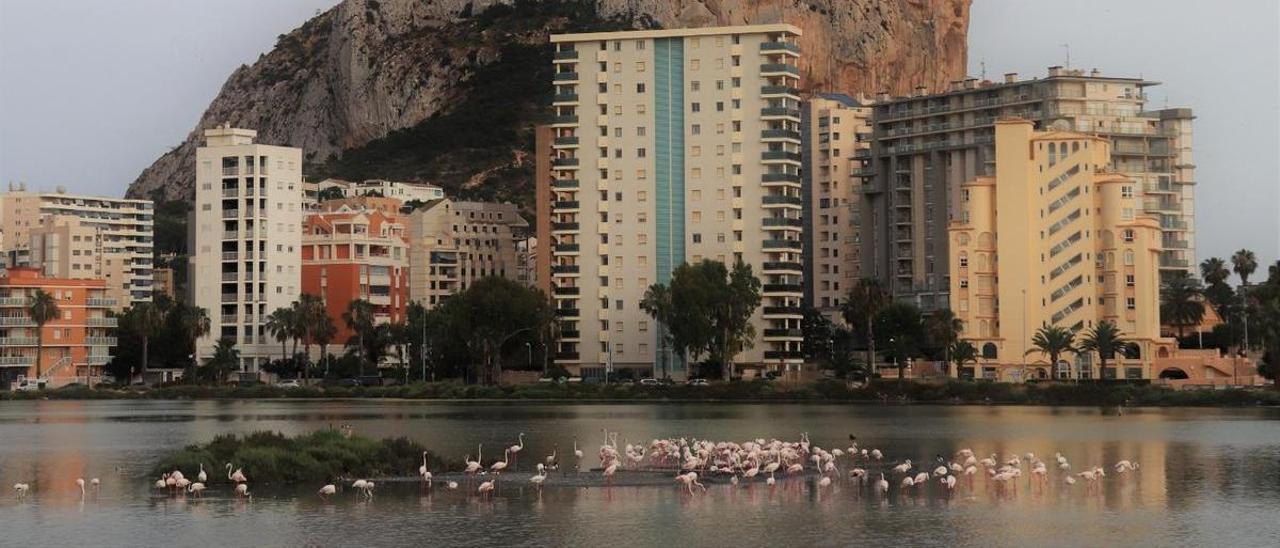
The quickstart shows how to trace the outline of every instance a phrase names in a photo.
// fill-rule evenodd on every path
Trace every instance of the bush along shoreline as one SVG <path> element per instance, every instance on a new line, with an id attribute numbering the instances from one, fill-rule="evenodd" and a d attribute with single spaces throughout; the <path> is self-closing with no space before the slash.
<path id="1" fill-rule="evenodd" d="M 402 386 L 372 387 L 311 387 L 289 388 L 270 386 L 238 387 L 202 385 L 177 385 L 151 389 L 71 388 L 33 392 L 0 392 L 0 400 L 64 399 L 69 400 L 118 399 L 184 400 L 378 398 L 436 400 L 496 400 L 564 402 L 632 402 L 657 401 L 704 402 L 773 402 L 939 404 L 1090 405 L 1169 406 L 1280 406 L 1280 391 L 1270 388 L 1214 390 L 1177 390 L 1156 385 L 1116 383 L 1054 383 L 1020 384 L 950 381 L 942 382 L 874 381 L 864 386 L 851 386 L 843 382 L 827 380 L 801 385 L 761 381 L 713 383 L 708 386 L 647 386 L 627 384 L 568 384 L 546 383 L 510 386 L 467 385 L 457 382 L 418 383 Z"/>
<path id="2" fill-rule="evenodd" d="M 243 470 L 248 482 L 257 485 L 331 482 L 354 478 L 406 476 L 423 464 L 424 446 L 404 438 L 378 440 L 333 430 L 321 430 L 291 438 L 275 432 L 262 431 L 242 436 L 231 434 L 219 435 L 208 443 L 188 446 L 161 458 L 152 469 L 151 476 L 155 480 L 174 471 L 181 471 L 187 478 L 194 478 L 202 468 L 210 478 L 209 485 L 235 483 L 228 476 L 227 462 L 236 470 Z M 433 474 L 450 471 L 446 462 L 428 451 L 427 464 Z"/>

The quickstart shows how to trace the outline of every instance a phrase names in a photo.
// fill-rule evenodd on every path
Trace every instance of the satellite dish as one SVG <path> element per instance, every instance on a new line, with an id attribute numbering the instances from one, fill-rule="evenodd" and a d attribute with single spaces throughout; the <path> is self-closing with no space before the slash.
<path id="1" fill-rule="evenodd" d="M 1054 121 L 1050 125 L 1050 129 L 1053 131 L 1071 131 L 1072 129 L 1071 123 L 1067 120 L 1063 119 L 1059 119 Z"/>

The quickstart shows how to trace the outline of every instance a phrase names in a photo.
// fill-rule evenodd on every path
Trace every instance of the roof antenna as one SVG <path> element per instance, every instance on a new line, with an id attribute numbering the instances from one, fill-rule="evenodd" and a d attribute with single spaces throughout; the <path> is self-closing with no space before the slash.
<path id="1" fill-rule="evenodd" d="M 1065 61 L 1065 67 L 1069 70 L 1071 66 L 1070 61 L 1070 48 L 1069 44 L 1065 44 L 1060 45 L 1065 49 L 1066 60 Z"/>

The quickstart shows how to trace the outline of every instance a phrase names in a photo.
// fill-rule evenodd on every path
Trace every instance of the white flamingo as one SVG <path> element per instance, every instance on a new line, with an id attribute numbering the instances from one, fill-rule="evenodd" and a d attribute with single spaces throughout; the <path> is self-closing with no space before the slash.
<path id="1" fill-rule="evenodd" d="M 75 482 L 81 492 L 81 497 L 82 501 L 85 497 L 86 491 L 85 485 L 86 487 L 86 481 L 82 478 L 76 478 Z"/>
<path id="2" fill-rule="evenodd" d="M 202 498 L 202 495 L 205 489 L 205 484 L 202 482 L 194 482 L 187 486 L 187 492 L 192 494 L 198 498 Z"/>
<path id="3" fill-rule="evenodd" d="M 326 499 L 330 496 L 334 495 L 337 490 L 335 484 L 328 484 L 321 487 L 318 493 L 320 497 Z"/>
<path id="4" fill-rule="evenodd" d="M 423 460 L 423 464 L 419 468 L 419 474 L 422 478 L 423 481 L 430 485 L 432 481 L 432 473 L 428 470 L 427 463 L 428 455 L 427 451 L 423 451 L 422 456 Z"/>
<path id="5" fill-rule="evenodd" d="M 484 482 L 480 484 L 477 490 L 477 494 L 482 495 L 490 498 L 495 487 L 493 480 L 489 480 Z"/>
<path id="6" fill-rule="evenodd" d="M 501 474 L 505 470 L 508 465 L 509 460 L 510 456 L 510 449 L 504 451 L 504 460 L 493 463 L 490 467 L 490 471 L 496 474 Z"/>
<path id="7" fill-rule="evenodd" d="M 199 465 L 199 471 L 197 477 L 197 481 L 201 483 L 206 483 L 208 478 L 203 466 L 202 462 Z"/>
<path id="8" fill-rule="evenodd" d="M 30 489 L 29 484 L 25 483 L 15 483 L 13 487 L 19 500 L 24 499 Z"/>
<path id="9" fill-rule="evenodd" d="M 518 437 L 519 439 L 518 444 L 510 446 L 508 450 L 510 453 L 510 457 L 514 458 L 516 461 L 515 465 L 513 465 L 513 470 L 518 469 L 518 453 L 523 450 L 524 446 L 523 437 L 523 433 L 520 433 Z"/>
<path id="10" fill-rule="evenodd" d="M 229 462 L 226 465 L 228 479 L 237 483 L 243 483 L 247 482 L 247 478 L 243 473 L 242 469 L 236 468 L 234 472 L 232 472 L 233 465 Z"/>
<path id="11" fill-rule="evenodd" d="M 546 479 L 545 467 L 542 463 L 538 463 L 537 467 L 538 473 L 531 477 L 529 481 L 535 485 L 540 489 L 544 483 Z"/>

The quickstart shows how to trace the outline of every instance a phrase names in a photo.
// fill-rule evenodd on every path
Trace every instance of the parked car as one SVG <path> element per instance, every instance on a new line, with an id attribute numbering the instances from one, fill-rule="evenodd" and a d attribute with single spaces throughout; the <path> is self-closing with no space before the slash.
<path id="1" fill-rule="evenodd" d="M 661 386 L 664 384 L 660 380 L 653 378 L 645 378 L 640 380 L 639 384 L 643 386 Z"/>
<path id="2" fill-rule="evenodd" d="M 280 388 L 300 388 L 301 385 L 297 379 L 285 379 L 287 380 L 282 380 L 276 383 L 276 386 Z"/>
<path id="3" fill-rule="evenodd" d="M 13 382 L 13 391 L 36 391 L 45 388 L 47 384 L 47 380 L 42 380 L 23 378 Z"/>
<path id="4" fill-rule="evenodd" d="M 694 379 L 689 379 L 686 383 L 687 386 L 696 387 L 702 387 L 709 386 L 709 382 L 703 378 L 692 378 Z"/>

